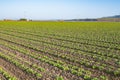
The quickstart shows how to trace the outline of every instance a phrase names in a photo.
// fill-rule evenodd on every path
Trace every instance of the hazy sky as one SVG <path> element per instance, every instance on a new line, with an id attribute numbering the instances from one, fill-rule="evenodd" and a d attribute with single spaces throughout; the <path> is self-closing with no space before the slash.
<path id="1" fill-rule="evenodd" d="M 85 18 L 96 18 L 105 16 L 109 16 L 116 15 L 120 14 L 120 0 L 0 0 L 0 19 L 6 19 L 4 18 L 11 19 L 17 19 L 25 17 L 29 19 L 62 19 Z"/>

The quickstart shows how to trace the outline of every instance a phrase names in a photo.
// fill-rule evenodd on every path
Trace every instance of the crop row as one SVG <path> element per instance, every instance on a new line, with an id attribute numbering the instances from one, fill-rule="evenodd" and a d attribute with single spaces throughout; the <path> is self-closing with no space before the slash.
<path id="1" fill-rule="evenodd" d="M 3 47 L 2 49 L 2 46 L 0 50 L 4 53 L 8 53 L 5 55 L 8 55 L 14 59 L 14 60 L 18 61 L 18 62 L 23 64 L 27 66 L 32 66 L 30 67 L 40 71 L 41 72 L 45 71 L 45 69 L 41 67 L 36 65 L 36 64 L 33 63 L 28 60 L 27 60 L 24 58 L 20 56 L 17 56 L 20 54 L 17 55 L 16 53 L 12 53 L 15 51 L 10 51 L 9 49 L 5 50 L 6 46 L 5 48 Z"/>
<path id="2" fill-rule="evenodd" d="M 105 66 L 100 66 L 99 63 L 97 62 L 98 65 L 94 65 L 92 64 L 94 67 L 91 66 L 93 68 L 97 68 L 101 70 L 101 69 L 104 69 Z M 80 63 L 83 64 L 85 63 L 88 66 L 91 65 L 90 63 L 88 63 L 88 61 L 86 61 L 86 59 L 81 58 L 82 60 L 81 61 L 84 61 Z M 110 67 L 111 69 L 110 70 L 113 70 L 114 67 Z M 68 58 L 65 57 L 66 59 L 71 59 L 69 57 Z M 92 63 L 92 62 L 95 63 L 94 61 L 90 61 Z M 75 59 L 74 62 L 76 62 Z M 110 71 L 111 74 L 111 71 Z M 35 48 L 35 47 L 34 47 Z M 53 55 L 54 55 L 54 54 Z M 72 61 L 72 60 L 71 60 Z M 78 62 L 78 61 L 77 62 Z M 99 66 L 98 65 L 99 65 Z M 108 67 L 107 67 L 108 68 Z"/>
<path id="3" fill-rule="evenodd" d="M 19 47 L 18 48 L 22 51 L 20 52 L 25 51 L 24 53 L 29 51 L 26 51 L 24 48 L 24 50 Z M 51 61 L 48 59 L 47 59 L 47 60 Z M 85 62 L 84 62 L 84 63 L 88 64 Z M 58 60 L 57 62 L 59 62 Z M 15 48 L 15 50 L 16 50 L 16 49 Z M 35 55 L 35 54 L 34 53 L 34 55 Z M 37 54 L 37 56 L 38 56 L 38 55 Z"/>
<path id="4" fill-rule="evenodd" d="M 41 39 L 45 38 L 43 39 L 47 39 L 51 40 L 49 39 L 54 40 L 51 42 L 56 42 L 54 41 L 58 40 L 57 43 L 59 42 L 61 44 L 65 45 L 67 43 L 72 45 L 69 46 L 73 45 L 71 46 L 77 47 L 78 45 L 78 49 L 82 44 L 83 46 L 86 45 L 92 46 L 91 47 L 91 49 L 95 47 L 92 47 L 93 46 L 98 47 L 99 49 L 99 47 L 103 49 L 100 51 L 106 51 L 107 53 L 105 54 L 109 54 L 113 52 L 114 50 L 114 52 L 119 54 L 119 52 L 115 50 L 120 50 L 120 47 L 118 43 L 117 44 L 113 44 L 101 42 L 99 42 L 88 40 L 74 40 L 74 37 L 73 39 L 69 38 L 71 39 L 67 38 L 58 36 L 53 36 L 42 34 L 43 35 L 39 34 L 35 33 L 37 34 L 29 32 L 24 31 L 26 32 L 20 31 L 12 31 L 8 30 L 9 34 L 10 32 L 14 32 L 19 35 L 18 33 L 19 33 L 24 36 L 26 35 L 27 37 L 31 35 L 33 37 L 34 35 L 34 39 L 36 35 L 36 38 L 41 40 Z M 39 37 L 41 38 L 38 38 Z"/>
<path id="5" fill-rule="evenodd" d="M 78 66 L 74 66 L 67 64 L 66 64 L 63 62 L 57 60 L 57 62 L 55 59 L 55 61 L 50 58 L 49 58 L 46 56 L 41 56 L 41 54 L 37 54 L 32 52 L 30 55 L 28 51 L 26 51 L 26 49 L 18 47 L 17 49 L 17 46 L 15 47 L 8 46 L 15 50 L 17 51 L 17 50 L 26 55 L 28 55 L 36 59 L 47 63 L 57 67 L 63 70 L 69 71 L 73 74 L 80 76 L 83 76 L 86 80 L 86 78 L 90 78 L 90 75 L 91 73 L 90 72 L 85 70 L 81 68 L 76 67 Z M 93 78 L 91 78 L 91 79 L 95 79 Z"/>
<path id="6" fill-rule="evenodd" d="M 31 38 L 33 37 L 32 36 L 28 36 L 27 34 L 27 36 L 14 33 L 13 34 L 5 33 L 5 34 L 17 37 L 26 39 L 38 42 L 42 42 L 48 44 L 54 45 L 67 48 L 78 50 L 85 52 L 93 53 L 96 54 L 109 57 L 113 58 L 117 58 L 120 59 L 119 54 L 120 51 L 118 50 L 119 51 L 114 50 L 106 49 L 98 47 L 97 48 L 93 46 L 89 45 L 86 45 L 86 46 L 87 47 L 83 47 L 85 46 L 84 44 L 81 45 L 74 43 L 62 42 L 64 41 L 60 42 L 62 41 L 58 41 L 47 39 L 42 38 L 42 41 L 40 38 L 36 37 Z M 17 35 L 14 35 L 15 34 Z M 72 47 L 69 47 L 70 46 Z M 114 54 L 115 53 L 117 54 Z"/>
<path id="7" fill-rule="evenodd" d="M 19 80 L 17 78 L 10 75 L 11 74 L 6 71 L 1 67 L 0 68 L 0 74 L 1 74 L 8 80 Z"/>
<path id="8" fill-rule="evenodd" d="M 39 73 L 38 73 L 32 69 L 28 67 L 23 64 L 22 64 L 18 61 L 15 59 L 14 61 L 14 57 L 8 56 L 3 53 L 0 52 L 0 57 L 12 63 L 16 66 L 18 67 L 27 73 L 30 74 L 34 75 L 38 78 L 42 77 L 43 76 Z"/>
<path id="9" fill-rule="evenodd" d="M 69 35 L 69 36 L 63 34 L 63 35 L 51 33 L 52 34 L 48 33 L 38 32 L 34 32 L 26 30 L 13 29 L 11 30 L 7 30 L 5 31 L 12 32 L 16 32 L 17 33 L 30 35 L 40 37 L 53 38 L 54 39 L 66 41 L 75 43 L 84 44 L 97 46 L 107 48 L 116 49 L 120 49 L 119 43 L 120 44 L 119 42 L 115 42 L 103 41 L 98 41 L 101 39 L 95 40 L 90 39 L 92 38 L 88 39 L 84 39 L 85 37 L 84 38 L 74 37 Z"/>

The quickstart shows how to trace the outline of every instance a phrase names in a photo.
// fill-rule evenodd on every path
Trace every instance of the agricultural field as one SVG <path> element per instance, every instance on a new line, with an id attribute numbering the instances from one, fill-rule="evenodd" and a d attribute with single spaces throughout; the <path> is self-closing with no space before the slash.
<path id="1" fill-rule="evenodd" d="M 120 80 L 120 23 L 118 22 L 35 22 L 5 21 L 1 21 L 0 24 L 0 80 Z"/>

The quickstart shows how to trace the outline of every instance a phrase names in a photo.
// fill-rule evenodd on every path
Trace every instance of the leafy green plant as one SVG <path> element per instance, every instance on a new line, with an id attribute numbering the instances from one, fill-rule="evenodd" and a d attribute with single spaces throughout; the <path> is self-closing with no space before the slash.
<path id="1" fill-rule="evenodd" d="M 100 76 L 100 79 L 103 80 L 107 80 L 109 79 L 105 76 Z"/>
<path id="2" fill-rule="evenodd" d="M 84 78 L 85 80 L 89 80 L 91 78 L 90 75 L 85 75 Z"/>
<path id="3" fill-rule="evenodd" d="M 64 80 L 62 76 L 58 76 L 57 75 L 56 80 Z"/>
<path id="4" fill-rule="evenodd" d="M 19 80 L 17 78 L 12 76 L 7 72 L 0 67 L 0 73 L 4 75 L 2 76 L 6 76 L 4 77 L 8 80 Z"/>
<path id="5" fill-rule="evenodd" d="M 93 78 L 90 80 L 100 80 L 97 78 Z"/>

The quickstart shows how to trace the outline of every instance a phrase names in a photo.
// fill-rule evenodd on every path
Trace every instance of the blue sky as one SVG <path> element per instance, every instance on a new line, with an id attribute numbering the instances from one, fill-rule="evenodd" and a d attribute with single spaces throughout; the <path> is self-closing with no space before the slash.
<path id="1" fill-rule="evenodd" d="M 97 18 L 107 16 L 117 15 L 120 14 L 120 0 L 0 0 L 0 19 L 6 19 L 4 18 L 11 19 L 17 19 L 25 17 L 29 19 L 59 19 L 63 19 L 86 18 Z"/>

